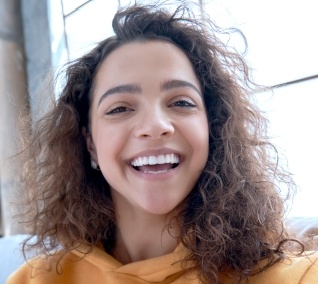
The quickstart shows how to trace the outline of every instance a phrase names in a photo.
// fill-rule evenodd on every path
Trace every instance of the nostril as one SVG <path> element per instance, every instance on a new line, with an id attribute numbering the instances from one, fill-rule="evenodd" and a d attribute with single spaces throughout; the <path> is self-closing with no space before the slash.
<path id="1" fill-rule="evenodd" d="M 141 121 L 135 127 L 135 137 L 143 138 L 158 139 L 172 135 L 174 132 L 174 127 L 171 122 L 169 118 L 158 118 L 157 116 L 150 118 L 145 118 Z"/>
<path id="2" fill-rule="evenodd" d="M 164 136 L 166 136 L 171 134 L 172 133 L 167 131 L 161 134 Z"/>

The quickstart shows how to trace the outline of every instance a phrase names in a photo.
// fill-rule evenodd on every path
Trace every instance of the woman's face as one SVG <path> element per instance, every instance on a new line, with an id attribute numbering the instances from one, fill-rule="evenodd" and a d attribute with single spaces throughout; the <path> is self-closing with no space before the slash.
<path id="1" fill-rule="evenodd" d="M 208 125 L 200 85 L 189 60 L 182 50 L 170 43 L 161 41 L 127 43 L 111 53 L 100 66 L 94 81 L 94 86 L 90 110 L 90 132 L 86 136 L 87 146 L 92 158 L 100 167 L 102 173 L 110 186 L 113 201 L 117 210 L 139 211 L 154 214 L 167 214 L 183 201 L 191 191 L 206 164 L 208 153 Z"/>

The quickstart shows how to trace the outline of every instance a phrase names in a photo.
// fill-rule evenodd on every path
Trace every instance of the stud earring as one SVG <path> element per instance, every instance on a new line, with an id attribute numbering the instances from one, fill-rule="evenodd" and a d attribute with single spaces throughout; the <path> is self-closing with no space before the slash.
<path id="1" fill-rule="evenodd" d="M 99 166 L 92 160 L 91 161 L 91 167 L 95 170 L 100 170 Z"/>

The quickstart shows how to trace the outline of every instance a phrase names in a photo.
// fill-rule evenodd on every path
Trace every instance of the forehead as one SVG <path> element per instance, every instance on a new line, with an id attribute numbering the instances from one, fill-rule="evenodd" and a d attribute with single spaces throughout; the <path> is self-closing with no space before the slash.
<path id="1" fill-rule="evenodd" d="M 145 39 L 140 40 L 136 40 L 131 42 L 125 43 L 116 48 L 108 54 L 101 64 L 102 65 L 113 60 L 119 60 L 119 58 L 128 57 L 132 55 L 138 56 L 138 54 L 146 57 L 157 56 L 162 52 L 167 55 L 173 52 L 173 56 L 177 54 L 185 60 L 190 61 L 184 51 L 174 43 L 167 40 L 161 39 Z M 134 58 L 129 58 L 132 59 Z"/>
<path id="2" fill-rule="evenodd" d="M 148 40 L 146 41 L 137 41 L 124 44 L 113 51 L 104 59 L 100 66 L 94 79 L 94 86 L 97 87 L 101 84 L 114 84 L 114 81 L 126 81 L 120 83 L 132 83 L 132 81 L 150 79 L 171 79 L 164 76 L 173 76 L 177 79 L 182 79 L 186 78 L 194 81 L 200 86 L 191 62 L 187 55 L 178 47 L 172 43 L 162 40 Z"/>

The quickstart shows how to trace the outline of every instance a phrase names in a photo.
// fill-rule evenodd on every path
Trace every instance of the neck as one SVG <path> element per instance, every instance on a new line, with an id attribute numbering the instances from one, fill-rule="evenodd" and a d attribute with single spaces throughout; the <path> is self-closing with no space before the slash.
<path id="1" fill-rule="evenodd" d="M 113 256 L 119 261 L 125 264 L 151 258 L 163 255 L 172 252 L 178 244 L 179 228 L 176 221 L 171 221 L 171 216 L 161 215 L 149 215 L 136 212 L 129 212 L 129 214 L 124 213 L 116 217 L 117 225 L 116 245 L 113 251 Z"/>

